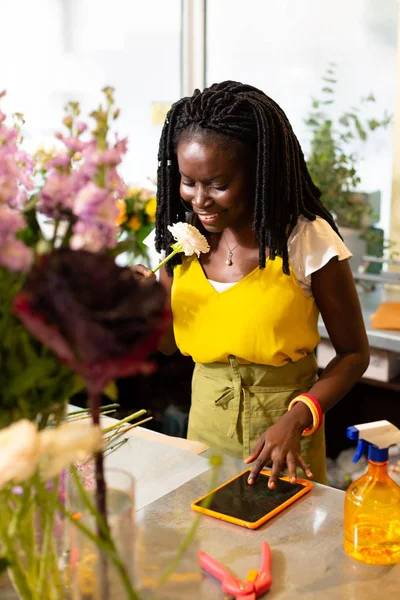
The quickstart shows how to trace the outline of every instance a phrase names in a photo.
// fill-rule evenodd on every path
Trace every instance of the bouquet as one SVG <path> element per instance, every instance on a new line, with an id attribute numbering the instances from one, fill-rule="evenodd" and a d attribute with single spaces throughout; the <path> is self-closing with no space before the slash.
<path id="1" fill-rule="evenodd" d="M 63 121 L 65 132 L 56 134 L 56 145 L 49 150 L 40 150 L 32 157 L 22 150 L 21 115 L 9 121 L 4 113 L 0 112 L 0 282 L 2 297 L 0 312 L 0 471 L 0 568 L 7 568 L 20 598 L 60 598 L 61 580 L 53 536 L 57 513 L 71 519 L 61 501 L 60 487 L 63 469 L 75 461 L 95 452 L 97 490 L 94 511 L 99 526 L 95 538 L 105 553 L 110 552 L 123 575 L 123 566 L 117 555 L 107 528 L 106 492 L 102 472 L 102 437 L 100 431 L 100 396 L 116 377 L 151 370 L 147 357 L 155 347 L 165 319 L 163 288 L 154 280 L 139 284 L 131 270 L 115 265 L 120 232 L 117 222 L 119 211 L 117 199 L 126 196 L 126 187 L 117 170 L 127 149 L 127 140 L 111 134 L 111 127 L 119 112 L 114 106 L 113 89 L 104 88 L 104 102 L 90 115 L 92 126 L 80 119 L 80 106 L 75 102 L 68 103 Z M 68 398 L 87 387 L 93 424 L 78 435 L 73 424 L 63 425 Z M 125 577 L 126 587 L 133 585 Z"/>
<path id="2" fill-rule="evenodd" d="M 64 132 L 57 133 L 55 145 L 49 149 L 41 149 L 32 156 L 23 151 L 21 133 L 22 116 L 17 114 L 11 121 L 0 110 L 0 286 L 2 297 L 0 314 L 0 571 L 7 569 L 19 597 L 27 600 L 58 599 L 62 594 L 62 581 L 54 535 L 57 519 L 61 514 L 99 546 L 105 562 L 104 576 L 109 558 L 119 573 L 129 598 L 137 597 L 111 536 L 107 520 L 107 496 L 103 470 L 103 437 L 100 428 L 101 396 L 116 378 L 151 371 L 154 367 L 148 357 L 155 348 L 166 319 L 164 289 L 155 279 L 139 282 L 130 268 L 117 266 L 115 258 L 126 249 L 132 231 L 137 235 L 139 224 L 150 229 L 155 215 L 155 197 L 148 192 L 128 190 L 117 170 L 127 150 L 127 140 L 110 131 L 120 112 L 115 107 L 113 89 L 108 87 L 103 89 L 104 101 L 90 115 L 90 122 L 82 120 L 79 104 L 68 102 L 63 120 Z M 96 474 L 95 504 L 85 494 L 76 470 L 72 470 L 85 505 L 94 517 L 97 527 L 95 532 L 90 531 L 67 510 L 64 500 L 64 469 L 93 453 L 95 458 Z M 199 240 L 185 224 L 175 224 L 171 231 L 176 241 L 167 260 L 180 251 L 188 255 L 208 250 L 206 239 Z M 86 387 L 92 424 L 64 423 L 68 399 Z M 103 598 L 109 598 L 106 580 Z"/>

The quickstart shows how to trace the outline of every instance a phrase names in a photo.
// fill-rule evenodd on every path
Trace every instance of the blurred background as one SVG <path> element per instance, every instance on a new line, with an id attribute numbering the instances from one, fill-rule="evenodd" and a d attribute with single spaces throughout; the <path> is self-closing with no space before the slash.
<path id="1" fill-rule="evenodd" d="M 142 184 L 155 176 L 158 141 L 166 108 L 182 95 L 191 93 L 196 85 L 200 87 L 226 79 L 235 79 L 261 88 L 281 105 L 287 114 L 307 156 L 313 133 L 305 123 L 310 113 L 312 98 L 321 98 L 322 87 L 334 87 L 333 103 L 329 106 L 328 117 L 336 118 L 360 105 L 361 100 L 373 94 L 376 101 L 360 108 L 360 118 L 380 120 L 384 114 L 393 115 L 395 98 L 398 0 L 361 0 L 326 2 L 315 0 L 249 0 L 244 7 L 242 0 L 112 0 L 1 0 L 3 26 L 0 41 L 1 65 L 1 85 L 8 90 L 5 106 L 24 113 L 26 120 L 25 141 L 31 147 L 37 147 L 47 140 L 59 126 L 63 105 L 71 99 L 81 102 L 83 110 L 97 104 L 100 89 L 107 84 L 115 87 L 117 104 L 122 108 L 118 126 L 120 134 L 130 136 L 129 154 L 123 164 L 123 175 L 132 184 Z M 366 193 L 379 192 L 381 199 L 379 223 L 389 233 L 392 175 L 393 128 L 389 126 L 374 132 L 366 142 L 356 139 L 349 143 L 348 151 L 361 155 L 357 171 L 361 179 L 359 190 Z M 329 86 L 321 79 L 333 62 L 336 84 Z"/>
<path id="2" fill-rule="evenodd" d="M 122 109 L 117 132 L 129 138 L 129 151 L 121 171 L 129 186 L 149 186 L 156 174 L 158 142 L 165 115 L 171 103 L 197 88 L 230 78 L 259 87 L 278 102 L 286 112 L 301 143 L 316 183 L 323 189 L 328 207 L 335 213 L 346 240 L 355 254 L 353 266 L 356 273 L 365 252 L 382 256 L 384 244 L 396 252 L 400 246 L 400 117 L 399 0 L 250 0 L 24 0 L 1 0 L 2 30 L 0 38 L 0 88 L 6 88 L 5 109 L 25 114 L 25 144 L 32 150 L 47 143 L 60 125 L 65 103 L 73 99 L 80 102 L 85 113 L 99 102 L 101 88 L 109 84 L 116 89 L 116 104 Z M 133 406 L 147 404 L 155 418 L 152 427 L 176 435 L 184 435 L 190 398 L 191 361 L 179 356 L 170 358 L 157 356 L 160 368 L 157 376 L 120 382 L 122 408 L 130 411 Z M 346 403 L 347 421 L 360 423 L 360 406 L 371 406 L 363 418 L 388 418 L 400 390 L 399 339 L 395 344 L 389 334 L 379 347 L 379 372 L 365 381 L 352 393 L 352 404 Z M 347 442 L 336 435 L 338 424 L 344 430 L 344 415 L 338 407 L 327 416 L 328 454 L 335 458 Z M 329 175 L 337 172 L 337 164 L 326 158 L 333 147 L 336 161 L 343 156 L 347 172 L 334 199 L 330 198 Z M 369 265 L 370 273 L 380 273 L 382 265 Z M 378 415 L 378 405 L 386 416 Z M 364 233 L 372 234 L 361 242 Z"/>

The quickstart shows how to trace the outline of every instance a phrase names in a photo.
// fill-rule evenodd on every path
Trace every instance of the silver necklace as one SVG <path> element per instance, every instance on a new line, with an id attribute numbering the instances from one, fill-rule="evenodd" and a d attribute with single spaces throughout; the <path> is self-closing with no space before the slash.
<path id="1" fill-rule="evenodd" d="M 227 258 L 225 262 L 226 265 L 231 266 L 232 266 L 233 262 L 232 260 L 233 256 L 233 251 L 241 244 L 237 244 L 232 248 L 231 249 L 226 241 L 224 234 L 222 234 L 223 239 L 227 247 L 228 252 L 227 254 Z"/>

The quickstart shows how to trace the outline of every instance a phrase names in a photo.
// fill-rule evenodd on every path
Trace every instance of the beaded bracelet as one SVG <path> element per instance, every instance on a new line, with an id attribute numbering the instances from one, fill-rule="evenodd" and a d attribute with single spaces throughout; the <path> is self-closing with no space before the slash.
<path id="1" fill-rule="evenodd" d="M 323 420 L 322 410 L 318 402 L 314 397 L 309 394 L 301 394 L 292 400 L 289 405 L 288 410 L 290 410 L 298 402 L 302 402 L 307 405 L 312 415 L 313 419 L 313 423 L 312 427 L 304 430 L 302 434 L 304 436 L 309 436 L 316 432 L 322 424 Z"/>

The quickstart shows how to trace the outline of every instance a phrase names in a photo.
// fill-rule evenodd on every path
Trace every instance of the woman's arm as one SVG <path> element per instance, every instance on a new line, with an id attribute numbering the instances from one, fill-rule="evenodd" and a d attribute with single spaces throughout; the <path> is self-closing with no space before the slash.
<path id="1" fill-rule="evenodd" d="M 319 402 L 324 413 L 333 406 L 352 388 L 368 367 L 369 361 L 369 347 L 360 305 L 352 274 L 347 260 L 342 261 L 335 258 L 312 276 L 312 290 L 336 353 L 335 357 L 324 370 L 319 380 L 309 391 Z M 313 476 L 310 469 L 300 455 L 300 442 L 302 431 L 312 424 L 312 416 L 308 407 L 303 403 L 299 402 L 262 436 L 258 440 L 251 454 L 245 462 L 254 463 L 248 482 L 253 483 L 264 465 L 271 459 L 273 463 L 269 487 L 274 488 L 279 474 L 287 463 L 289 477 L 294 481 L 296 477 L 296 469 L 299 465 L 309 477 Z"/>
<path id="2" fill-rule="evenodd" d="M 364 324 L 359 300 L 348 261 L 340 261 L 336 258 L 330 261 L 327 265 L 312 275 L 312 290 L 336 354 L 335 358 L 329 363 L 322 373 L 319 380 L 309 392 L 316 397 L 324 413 L 338 402 L 354 385 L 367 369 L 369 362 L 369 346 Z M 291 416 L 298 416 L 300 428 L 307 421 L 307 426 L 311 423 L 309 409 L 301 403 L 297 403 L 298 410 Z"/>

